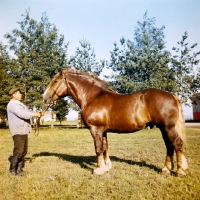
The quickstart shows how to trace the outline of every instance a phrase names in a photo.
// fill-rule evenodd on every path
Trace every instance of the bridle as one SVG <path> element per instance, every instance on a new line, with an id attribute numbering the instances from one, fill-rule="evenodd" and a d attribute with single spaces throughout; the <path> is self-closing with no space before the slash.
<path id="1" fill-rule="evenodd" d="M 41 117 L 48 109 L 54 105 L 54 102 L 52 100 L 55 95 L 58 95 L 56 96 L 61 97 L 56 93 L 59 88 L 63 82 L 64 80 L 67 86 L 67 91 L 68 89 L 68 84 L 65 72 L 63 76 L 62 74 L 62 79 L 58 85 L 53 92 L 49 99 L 48 105 L 44 106 L 44 109 L 41 111 L 40 112 L 41 115 L 39 115 L 41 116 L 36 118 L 34 135 L 37 136 L 39 135 L 40 119 Z"/>
<path id="2" fill-rule="evenodd" d="M 57 93 L 57 91 L 63 82 L 64 80 L 67 86 L 67 90 L 68 88 L 68 84 L 66 76 L 66 74 L 64 74 L 63 76 L 62 74 L 62 79 L 55 89 L 54 89 L 52 94 L 49 99 L 49 102 L 50 106 L 48 108 L 52 105 L 53 105 L 53 101 L 52 100 L 55 95 L 58 95 L 56 96 L 60 97 Z"/>

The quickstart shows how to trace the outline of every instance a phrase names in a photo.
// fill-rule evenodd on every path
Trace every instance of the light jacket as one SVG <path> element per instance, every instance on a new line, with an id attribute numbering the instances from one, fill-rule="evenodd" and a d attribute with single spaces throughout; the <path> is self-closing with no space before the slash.
<path id="1" fill-rule="evenodd" d="M 7 106 L 7 113 L 9 125 L 9 128 L 12 136 L 16 135 L 17 134 L 23 135 L 31 133 L 31 128 L 30 119 L 34 116 L 34 112 L 31 111 L 22 103 L 20 101 L 11 99 Z"/>

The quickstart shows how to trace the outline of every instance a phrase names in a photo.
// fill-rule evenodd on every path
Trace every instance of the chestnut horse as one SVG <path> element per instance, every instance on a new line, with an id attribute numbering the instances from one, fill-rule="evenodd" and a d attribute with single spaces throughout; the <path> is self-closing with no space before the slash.
<path id="1" fill-rule="evenodd" d="M 164 91 L 157 89 L 148 89 L 132 94 L 120 94 L 107 87 L 106 83 L 94 75 L 69 69 L 57 73 L 48 86 L 43 96 L 44 102 L 49 104 L 60 98 L 70 95 L 72 96 L 81 109 L 81 114 L 85 125 L 90 131 L 93 138 L 97 157 L 97 167 L 94 171 L 95 174 L 103 174 L 111 168 L 111 162 L 108 153 L 107 132 L 126 133 L 134 132 L 142 129 L 149 125 L 152 128 L 155 124 L 160 130 L 166 146 L 167 152 L 166 159 L 161 173 L 170 174 L 174 166 L 173 159 L 174 151 L 176 152 L 177 164 L 177 168 L 176 175 L 186 175 L 185 170 L 188 168 L 186 159 L 183 152 L 183 146 L 185 135 L 185 123 L 181 104 L 178 98 Z"/>

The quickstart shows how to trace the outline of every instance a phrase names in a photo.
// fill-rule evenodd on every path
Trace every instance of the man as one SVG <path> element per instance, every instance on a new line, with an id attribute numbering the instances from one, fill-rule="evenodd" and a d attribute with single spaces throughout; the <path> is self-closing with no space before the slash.
<path id="1" fill-rule="evenodd" d="M 16 175 L 23 171 L 24 163 L 24 158 L 27 153 L 28 147 L 28 134 L 31 133 L 31 128 L 30 119 L 33 117 L 41 117 L 41 113 L 37 112 L 35 113 L 29 110 L 28 109 L 24 104 L 20 102 L 22 95 L 19 88 L 14 88 L 9 91 L 9 95 L 11 96 L 11 99 L 7 106 L 7 112 L 9 127 L 14 143 L 13 155 L 10 162 L 10 168 L 9 170 L 12 175 Z"/>

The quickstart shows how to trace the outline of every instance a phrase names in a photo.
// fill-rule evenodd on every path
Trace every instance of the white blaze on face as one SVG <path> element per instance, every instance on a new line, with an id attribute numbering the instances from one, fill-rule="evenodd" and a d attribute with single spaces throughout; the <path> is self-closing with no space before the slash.
<path id="1" fill-rule="evenodd" d="M 44 98 L 47 93 L 49 89 L 49 86 L 45 91 L 43 95 Z"/>

